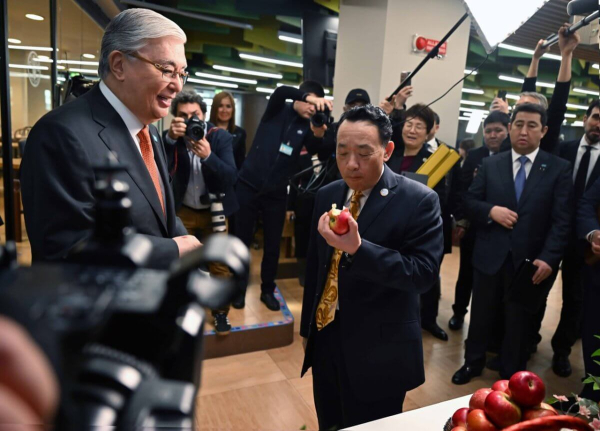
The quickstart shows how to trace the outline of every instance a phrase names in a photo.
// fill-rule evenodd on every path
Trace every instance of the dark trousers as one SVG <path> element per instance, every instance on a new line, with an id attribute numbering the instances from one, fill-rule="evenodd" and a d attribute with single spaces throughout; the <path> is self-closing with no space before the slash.
<path id="1" fill-rule="evenodd" d="M 475 240 L 475 235 L 472 227 L 467 232 L 460 243 L 460 260 L 459 273 L 455 288 L 455 300 L 453 306 L 453 313 L 458 316 L 463 317 L 466 315 L 468 306 L 471 299 L 471 294 L 473 287 L 473 268 L 472 263 L 473 251 Z"/>
<path id="2" fill-rule="evenodd" d="M 431 289 L 420 295 L 420 304 L 421 326 L 437 324 L 436 321 L 439 309 L 439 303 L 441 292 L 441 281 L 439 277 Z M 443 255 L 440 264 L 440 268 L 443 261 Z"/>
<path id="3" fill-rule="evenodd" d="M 584 363 L 586 378 L 590 374 L 597 377 L 600 376 L 600 365 L 596 363 L 597 357 L 592 358 L 592 354 L 600 348 L 600 339 L 596 338 L 600 333 L 600 325 L 598 322 L 598 304 L 600 304 L 600 270 L 597 263 L 595 268 L 585 265 L 582 269 L 582 276 L 584 289 L 583 306 L 582 335 L 582 342 Z M 592 384 L 586 384 L 580 396 L 600 402 L 600 391 L 593 390 Z"/>
<path id="4" fill-rule="evenodd" d="M 500 354 L 501 363 L 500 372 L 501 377 L 508 379 L 517 371 L 525 370 L 528 358 L 527 346 L 531 340 L 536 318 L 537 310 L 520 303 L 506 301 L 505 297 L 515 272 L 510 254 L 506 261 L 498 273 L 492 275 L 486 274 L 476 269 L 474 271 L 474 280 L 471 316 L 465 354 L 465 363 L 478 367 L 484 367 L 487 347 L 494 334 L 498 320 L 498 313 L 502 313 L 504 321 L 503 335 Z M 539 289 L 539 295 L 547 295 L 552 284 L 553 276 L 533 289 Z"/>
<path id="5" fill-rule="evenodd" d="M 255 191 L 243 182 L 237 182 L 236 193 L 240 207 L 235 216 L 235 227 L 234 231 L 237 237 L 241 239 L 246 246 L 250 247 L 252 242 L 259 213 L 262 214 L 264 237 L 264 252 L 261 267 L 261 290 L 265 293 L 273 293 L 275 288 L 275 280 L 279 259 L 281 238 L 285 221 L 287 192 L 287 188 L 267 193 L 261 194 Z"/>
<path id="6" fill-rule="evenodd" d="M 346 369 L 344 357 L 342 352 L 340 330 L 340 312 L 336 312 L 334 321 L 315 334 L 312 365 L 313 383 L 313 392 L 320 430 L 336 430 L 368 422 L 401 413 L 406 392 L 401 391 L 396 392 L 394 397 L 384 399 L 374 403 L 368 403 L 358 399 L 353 392 Z M 387 385 L 382 380 L 381 385 Z"/>

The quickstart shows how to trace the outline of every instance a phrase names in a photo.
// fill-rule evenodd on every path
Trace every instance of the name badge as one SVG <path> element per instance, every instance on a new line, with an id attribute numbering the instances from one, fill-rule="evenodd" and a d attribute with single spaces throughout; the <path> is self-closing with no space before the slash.
<path id="1" fill-rule="evenodd" d="M 293 152 L 293 147 L 288 144 L 284 143 L 282 143 L 279 150 L 280 152 L 288 156 L 291 156 Z"/>

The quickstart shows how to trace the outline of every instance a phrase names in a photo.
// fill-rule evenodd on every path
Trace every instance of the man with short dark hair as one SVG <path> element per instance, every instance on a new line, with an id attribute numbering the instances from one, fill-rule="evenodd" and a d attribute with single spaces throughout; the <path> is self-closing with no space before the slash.
<path id="1" fill-rule="evenodd" d="M 314 127 L 309 120 L 317 111 L 323 111 L 326 106 L 331 110 L 332 106 L 329 100 L 324 99 L 324 91 L 321 85 L 314 81 L 304 81 L 298 89 L 282 85 L 273 92 L 258 128 L 251 148 L 239 172 L 236 193 L 240 208 L 235 218 L 235 234 L 249 247 L 252 241 L 260 212 L 262 216 L 264 237 L 264 251 L 261 267 L 261 300 L 269 310 L 277 311 L 281 308 L 279 302 L 275 297 L 275 280 L 278 264 L 281 238 L 285 220 L 287 199 L 287 186 L 303 147 L 313 154 L 319 150 L 320 139 L 314 138 L 317 133 L 322 137 L 327 127 Z M 233 301 L 234 308 L 243 308 L 245 304 L 245 291 Z M 293 103 L 286 103 L 286 99 L 292 99 Z"/>
<path id="2" fill-rule="evenodd" d="M 449 322 L 450 329 L 457 330 L 462 328 L 467 310 L 471 297 L 473 278 L 472 256 L 475 239 L 475 225 L 471 229 L 469 221 L 464 213 L 463 205 L 460 205 L 455 217 L 457 219 L 456 234 L 460 241 L 460 266 L 459 273 L 455 288 L 455 301 L 453 305 L 453 315 Z M 462 197 L 473 183 L 473 179 L 485 158 L 498 154 L 502 143 L 508 136 L 508 125 L 511 117 L 501 111 L 492 111 L 484 121 L 483 133 L 484 139 L 484 145 L 478 148 L 471 149 L 468 153 L 461 170 L 460 191 Z"/>
<path id="3" fill-rule="evenodd" d="M 535 323 L 535 317 L 552 287 L 553 275 L 557 271 L 568 239 L 572 215 L 572 171 L 568 162 L 539 149 L 541 139 L 547 131 L 545 110 L 538 105 L 524 104 L 514 108 L 509 129 L 513 150 L 485 159 L 464 199 L 467 216 L 477 227 L 473 257 L 474 277 L 471 319 L 466 346 L 464 366 L 453 375 L 452 383 L 464 384 L 480 374 L 485 364 L 486 350 L 498 313 L 503 313 L 505 325 L 500 356 L 500 374 L 503 379 L 510 378 L 515 372 L 526 369 L 527 349 Z M 533 276 L 527 274 L 527 259 L 537 268 Z"/>
<path id="4" fill-rule="evenodd" d="M 162 134 L 168 161 L 169 172 L 173 179 L 171 186 L 173 190 L 176 211 L 188 232 L 202 241 L 215 232 L 228 232 L 227 218 L 239 208 L 233 187 L 237 178 L 237 170 L 233 155 L 231 134 L 205 121 L 204 137 L 198 141 L 186 136 L 188 124 L 194 117 L 204 123 L 207 110 L 206 104 L 201 96 L 194 91 L 187 90 L 179 93 L 171 102 L 171 113 L 174 117 L 168 130 Z M 228 306 L 218 310 L 212 310 L 215 330 L 218 335 L 226 335 L 232 330 L 227 316 L 229 310 Z M 226 266 L 212 263 L 209 267 L 210 274 L 217 277 L 229 277 L 230 273 Z"/>
<path id="5" fill-rule="evenodd" d="M 324 187 L 317 194 L 309 248 L 300 333 L 305 340 L 305 356 L 302 375 L 312 366 L 314 396 L 320 429 L 339 429 L 401 413 L 406 392 L 424 383 L 421 331 L 419 321 L 419 294 L 429 289 L 437 281 L 442 250 L 442 225 L 437 195 L 425 186 L 392 172 L 385 164 L 394 149 L 394 143 L 390 141 L 392 130 L 390 120 L 380 108 L 367 105 L 349 110 L 341 117 L 337 135 L 336 160 L 343 178 Z M 333 205 L 349 207 L 349 233 L 338 235 L 330 229 L 328 212 Z"/>
<path id="6" fill-rule="evenodd" d="M 433 113 L 434 117 L 434 126 L 429 133 L 427 137 L 427 142 L 426 144 L 432 153 L 436 151 L 440 145 L 445 143 L 437 139 L 436 135 L 439 130 L 440 124 L 440 118 L 438 114 L 434 111 Z"/>

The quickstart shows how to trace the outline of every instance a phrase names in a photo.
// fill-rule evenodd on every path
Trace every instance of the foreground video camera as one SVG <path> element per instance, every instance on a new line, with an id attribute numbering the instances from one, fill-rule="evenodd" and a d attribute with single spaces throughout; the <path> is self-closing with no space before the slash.
<path id="1" fill-rule="evenodd" d="M 330 111 L 326 106 L 323 111 L 319 111 L 314 114 L 311 118 L 310 120 L 312 124 L 316 127 L 322 127 L 323 125 L 327 125 L 332 123 L 333 122 L 333 118 L 331 115 Z"/>
<path id="2" fill-rule="evenodd" d="M 205 137 L 207 130 L 207 124 L 202 120 L 200 120 L 198 116 L 194 115 L 193 116 L 185 120 L 186 127 L 186 136 L 194 141 L 198 141 Z"/>
<path id="3" fill-rule="evenodd" d="M 72 431 L 105 426 L 116 430 L 193 428 L 195 401 L 200 384 L 204 307 L 216 309 L 229 302 L 242 287 L 249 268 L 249 251 L 238 239 L 221 234 L 210 237 L 204 246 L 175 261 L 168 272 L 141 268 L 151 250 L 150 242 L 126 225 L 130 203 L 127 197 L 127 184 L 115 178 L 125 170 L 113 161 L 96 170 L 97 225 L 94 237 L 80 248 L 70 259 L 69 263 L 37 264 L 29 268 L 16 268 L 16 249 L 12 243 L 0 249 L 0 288 L 4 298 L 25 312 L 33 320 L 51 330 L 56 336 L 61 357 L 63 414 L 58 418 L 55 429 Z M 226 265 L 232 274 L 232 278 L 214 278 L 204 275 L 197 269 L 214 262 Z"/>

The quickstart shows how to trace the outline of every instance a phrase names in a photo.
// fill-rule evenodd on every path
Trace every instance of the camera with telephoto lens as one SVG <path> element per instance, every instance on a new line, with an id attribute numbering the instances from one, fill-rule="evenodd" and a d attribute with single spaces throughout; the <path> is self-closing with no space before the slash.
<path id="1" fill-rule="evenodd" d="M 93 235 L 61 263 L 37 263 L 31 267 L 18 268 L 16 262 L 16 246 L 11 242 L 0 248 L 0 292 L 3 301 L 26 318 L 32 327 L 42 328 L 51 334 L 59 357 L 57 366 L 61 389 L 61 405 L 54 429 L 69 431 L 106 427 L 115 430 L 193 429 L 196 396 L 199 390 L 205 315 L 204 308 L 217 309 L 228 303 L 244 286 L 249 267 L 249 251 L 239 239 L 221 234 L 209 237 L 203 246 L 175 261 L 167 271 L 143 268 L 153 250 L 151 242 L 128 225 L 131 202 L 127 197 L 128 184 L 118 179 L 126 177 L 125 169 L 113 159 L 107 165 L 96 168 L 96 227 Z M 211 263 L 221 263 L 229 268 L 231 278 L 212 278 L 197 269 Z"/>
<path id="2" fill-rule="evenodd" d="M 312 116 L 310 120 L 314 127 L 321 127 L 325 125 L 331 124 L 333 122 L 333 118 L 331 115 L 330 111 L 326 106 L 323 111 L 319 111 L 317 112 Z"/>
<path id="3" fill-rule="evenodd" d="M 185 120 L 186 128 L 185 136 L 195 141 L 199 141 L 204 138 L 207 132 L 207 123 L 204 121 L 199 119 L 198 115 L 193 115 L 193 116 Z"/>
<path id="4" fill-rule="evenodd" d="M 212 224 L 213 232 L 226 232 L 227 228 L 226 223 L 226 218 L 223 205 L 224 193 L 209 193 L 210 204 L 210 208 Z"/>

